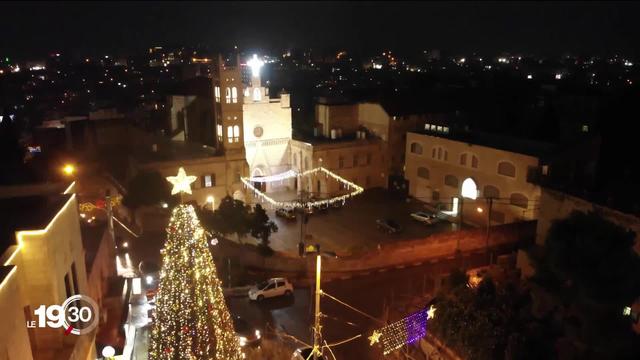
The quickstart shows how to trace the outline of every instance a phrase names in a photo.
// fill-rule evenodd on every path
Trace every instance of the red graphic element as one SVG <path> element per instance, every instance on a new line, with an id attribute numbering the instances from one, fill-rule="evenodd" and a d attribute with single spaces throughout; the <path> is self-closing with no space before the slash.
<path id="1" fill-rule="evenodd" d="M 68 335 L 73 331 L 73 327 L 71 326 L 70 326 L 65 330 L 64 334 L 67 335 Z"/>
<path id="2" fill-rule="evenodd" d="M 97 208 L 104 209 L 106 205 L 106 204 L 105 200 L 101 199 L 98 199 L 95 204 Z"/>

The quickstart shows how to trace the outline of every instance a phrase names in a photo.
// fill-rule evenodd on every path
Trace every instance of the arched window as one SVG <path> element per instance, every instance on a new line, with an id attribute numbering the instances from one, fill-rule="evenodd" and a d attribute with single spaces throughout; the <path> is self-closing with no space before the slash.
<path id="1" fill-rule="evenodd" d="M 428 169 L 425 167 L 418 167 L 417 170 L 417 176 L 420 178 L 424 179 L 428 179 L 430 178 L 430 174 Z"/>
<path id="2" fill-rule="evenodd" d="M 460 165 L 463 166 L 468 166 L 474 168 L 478 168 L 478 160 L 477 156 L 470 153 L 464 153 L 460 155 Z"/>
<path id="3" fill-rule="evenodd" d="M 249 97 L 250 95 L 250 90 L 249 88 L 245 88 L 244 91 L 244 95 L 245 97 Z"/>
<path id="4" fill-rule="evenodd" d="M 215 86 L 215 96 L 216 102 L 220 103 L 220 98 L 221 94 L 220 92 L 220 88 L 219 86 Z"/>
<path id="5" fill-rule="evenodd" d="M 261 99 L 261 92 L 259 88 L 254 88 L 253 93 L 253 100 L 256 101 L 260 101 Z"/>
<path id="6" fill-rule="evenodd" d="M 227 135 L 228 141 L 229 143 L 233 142 L 233 128 L 232 126 L 228 126 L 227 129 Z"/>
<path id="7" fill-rule="evenodd" d="M 226 103 L 230 103 L 231 101 L 231 89 L 228 87 L 226 87 L 225 90 L 225 101 Z"/>
<path id="8" fill-rule="evenodd" d="M 421 144 L 413 142 L 415 143 L 411 143 L 410 147 L 410 151 L 411 153 L 421 155 L 423 152 L 423 148 Z"/>
<path id="9" fill-rule="evenodd" d="M 238 125 L 236 125 L 233 127 L 234 137 L 234 142 L 239 142 L 240 133 L 240 129 Z"/>
<path id="10" fill-rule="evenodd" d="M 498 163 L 498 168 L 497 170 L 498 174 L 511 177 L 515 177 L 516 170 L 514 165 L 511 163 L 506 161 L 502 161 Z"/>
<path id="11" fill-rule="evenodd" d="M 461 188 L 461 196 L 465 198 L 473 199 L 473 200 L 477 199 L 478 195 L 478 190 L 477 185 L 473 179 L 471 178 L 466 178 L 463 182 Z"/>
<path id="12" fill-rule="evenodd" d="M 518 193 L 512 193 L 510 197 L 510 202 L 512 205 L 526 209 L 528 206 L 528 199 L 525 195 Z"/>
<path id="13" fill-rule="evenodd" d="M 483 190 L 483 197 L 488 198 L 499 198 L 500 196 L 500 192 L 498 188 L 494 186 L 490 185 L 486 185 Z"/>
<path id="14" fill-rule="evenodd" d="M 232 87 L 231 91 L 232 101 L 233 103 L 237 103 L 238 93 L 237 94 L 237 89 L 236 87 Z"/>
<path id="15" fill-rule="evenodd" d="M 439 161 L 442 157 L 442 151 L 443 149 L 439 147 L 437 150 L 437 157 Z"/>
<path id="16" fill-rule="evenodd" d="M 446 175 L 444 179 L 445 186 L 446 185 L 452 187 L 457 188 L 459 183 L 458 182 L 458 178 L 453 175 Z"/>
<path id="17" fill-rule="evenodd" d="M 436 148 L 433 148 L 432 151 L 432 158 L 435 159 L 436 157 Z"/>

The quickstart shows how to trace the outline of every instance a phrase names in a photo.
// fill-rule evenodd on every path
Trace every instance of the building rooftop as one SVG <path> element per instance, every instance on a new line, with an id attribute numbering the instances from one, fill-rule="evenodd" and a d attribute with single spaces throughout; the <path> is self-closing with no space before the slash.
<path id="1" fill-rule="evenodd" d="M 432 131 L 422 130 L 413 133 L 443 138 L 451 140 L 498 149 L 545 159 L 551 156 L 556 147 L 552 144 L 535 141 L 499 134 L 493 134 L 481 132 L 459 132 L 453 131 L 449 133 L 445 133 Z"/>
<path id="2" fill-rule="evenodd" d="M 156 145 L 156 150 L 155 152 L 151 146 L 139 146 L 135 151 L 135 158 L 141 163 L 147 163 L 167 161 L 184 160 L 201 159 L 220 156 L 215 148 L 199 144 L 180 141 L 169 141 L 165 139 L 159 139 Z"/>
<path id="3" fill-rule="evenodd" d="M 373 137 L 361 138 L 357 138 L 356 134 L 350 134 L 336 139 L 332 139 L 325 137 L 304 137 L 294 138 L 293 140 L 306 143 L 316 147 L 328 148 L 332 147 L 351 146 L 360 144 L 365 145 L 376 143 L 380 141 L 380 139 Z"/>
<path id="4" fill-rule="evenodd" d="M 21 230 L 44 230 L 72 195 L 69 194 L 65 195 L 59 195 L 40 195 L 0 199 L 0 213 L 4 217 L 0 223 L 0 254 L 2 254 L 11 246 L 16 244 L 15 232 Z"/>

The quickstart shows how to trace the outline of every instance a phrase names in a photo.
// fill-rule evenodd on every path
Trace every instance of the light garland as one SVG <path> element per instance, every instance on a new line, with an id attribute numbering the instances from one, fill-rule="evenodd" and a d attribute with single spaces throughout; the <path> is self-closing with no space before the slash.
<path id="1" fill-rule="evenodd" d="M 281 181 L 298 176 L 297 172 L 293 170 L 289 170 L 289 171 L 274 175 L 259 177 L 252 177 L 248 179 L 250 182 L 265 183 L 273 182 L 277 181 Z"/>
<path id="2" fill-rule="evenodd" d="M 322 167 L 319 167 L 299 173 L 292 170 L 279 174 L 268 177 L 256 178 L 254 177 L 250 178 L 242 177 L 241 180 L 246 187 L 250 189 L 259 197 L 263 200 L 276 207 L 293 208 L 308 208 L 317 207 L 323 205 L 330 205 L 339 202 L 344 202 L 349 198 L 363 192 L 364 188 L 343 178 L 336 174 Z M 283 180 L 294 177 L 298 178 L 315 174 L 319 172 L 323 173 L 341 183 L 348 189 L 353 190 L 350 193 L 335 197 L 310 202 L 290 201 L 278 201 L 274 199 L 255 187 L 251 182 L 257 182 L 252 179 L 267 179 L 267 181 L 256 181 L 264 183 Z"/>
<path id="3" fill-rule="evenodd" d="M 374 330 L 373 334 L 369 337 L 370 343 L 371 347 L 381 339 L 383 344 L 383 354 L 387 355 L 405 345 L 414 343 L 426 335 L 427 320 L 434 318 L 435 314 L 436 308 L 431 305 L 428 309 L 425 308 L 402 319 L 386 326 L 378 330 Z"/>
<path id="4" fill-rule="evenodd" d="M 178 205 L 173 211 L 167 230 L 167 241 L 162 251 L 162 264 L 159 287 L 157 295 L 156 320 L 151 334 L 150 359 L 159 360 L 239 360 L 244 358 L 234 329 L 233 323 L 225 302 L 221 285 L 208 245 L 205 231 L 200 224 L 194 209 L 191 205 Z"/>
<path id="5" fill-rule="evenodd" d="M 106 206 L 106 201 L 101 199 L 99 199 L 96 203 L 96 204 L 89 202 L 85 202 L 80 204 L 78 209 L 82 212 L 89 212 L 95 209 L 104 209 Z M 110 203 L 112 208 L 117 206 L 121 204 L 122 196 L 117 195 L 119 196 L 110 197 Z"/>

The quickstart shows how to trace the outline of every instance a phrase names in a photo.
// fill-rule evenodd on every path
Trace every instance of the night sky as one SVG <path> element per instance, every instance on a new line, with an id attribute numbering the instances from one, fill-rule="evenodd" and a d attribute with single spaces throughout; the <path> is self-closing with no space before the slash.
<path id="1" fill-rule="evenodd" d="M 341 3 L 321 2 L 242 2 L 230 3 L 78 2 L 60 3 L 2 3 L 0 10 L 0 56 L 37 56 L 56 51 L 98 55 L 104 52 L 139 51 L 154 45 L 209 45 L 215 48 L 225 48 L 237 44 L 244 49 L 256 50 L 273 47 L 310 47 L 330 50 L 344 48 L 366 52 L 377 51 L 385 47 L 406 52 L 437 48 L 452 54 L 473 52 L 486 53 L 506 51 L 556 55 L 566 52 L 603 55 L 618 53 L 634 56 L 640 55 L 640 27 L 636 22 L 640 13 L 640 3 L 548 2 L 543 3 L 519 2 L 458 2 L 454 3 L 366 2 Z"/>

